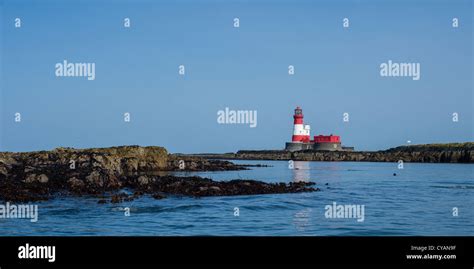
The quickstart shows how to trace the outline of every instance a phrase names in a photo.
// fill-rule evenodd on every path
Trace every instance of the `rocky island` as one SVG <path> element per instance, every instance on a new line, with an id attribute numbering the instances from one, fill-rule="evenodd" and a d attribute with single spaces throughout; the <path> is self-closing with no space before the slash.
<path id="1" fill-rule="evenodd" d="M 120 202 L 126 200 L 131 200 L 145 194 L 149 194 L 157 199 L 164 198 L 168 195 L 181 195 L 197 197 L 208 196 L 240 195 L 307 192 L 319 190 L 313 187 L 314 183 L 268 183 L 252 180 L 215 181 L 207 178 L 195 177 L 181 177 L 170 175 L 174 171 L 216 171 L 249 169 L 244 165 L 237 165 L 231 162 L 222 160 L 210 160 L 203 158 L 191 156 L 181 156 L 169 154 L 165 148 L 157 147 L 124 146 L 120 147 L 83 149 L 60 148 L 50 151 L 25 152 L 21 153 L 0 152 L 0 200 L 9 201 L 19 201 L 23 202 L 45 200 L 62 195 L 90 195 L 101 197 L 100 202 Z"/>
<path id="2" fill-rule="evenodd" d="M 306 161 L 340 161 L 373 162 L 396 162 L 400 161 L 407 162 L 436 163 L 474 163 L 474 142 L 467 142 L 465 143 L 431 144 L 402 146 L 378 151 L 329 151 L 308 149 L 308 150 L 293 151 L 283 150 L 242 150 L 235 153 L 213 154 L 205 154 L 191 155 L 210 159 L 228 159 L 251 160 L 283 160 Z"/>

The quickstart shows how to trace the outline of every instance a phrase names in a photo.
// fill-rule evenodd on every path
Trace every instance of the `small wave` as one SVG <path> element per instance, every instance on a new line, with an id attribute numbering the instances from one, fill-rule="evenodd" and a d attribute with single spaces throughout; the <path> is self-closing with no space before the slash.
<path id="1" fill-rule="evenodd" d="M 302 207 L 306 207 L 307 205 L 305 203 L 292 201 L 281 201 L 284 203 L 288 205 Z"/>
<path id="2" fill-rule="evenodd" d="M 169 207 L 157 206 L 143 207 L 137 208 L 136 214 L 137 213 L 154 213 L 173 212 L 178 212 L 192 210 L 199 209 L 203 207 L 204 206 L 198 205 L 179 205 L 181 206 Z"/>
<path id="3" fill-rule="evenodd" d="M 253 211 L 257 211 L 272 210 L 286 210 L 291 209 L 293 208 L 287 205 L 282 205 L 274 204 L 272 205 L 249 205 L 241 206 L 241 208 Z"/>
<path id="4" fill-rule="evenodd" d="M 438 185 L 434 186 L 429 186 L 435 188 L 452 189 L 474 189 L 474 186 L 472 185 L 461 185 L 447 186 Z"/>
<path id="5" fill-rule="evenodd" d="M 331 226 L 324 230 L 330 235 L 341 236 L 400 236 L 413 235 L 409 232 L 404 229 L 392 228 L 387 227 L 387 228 L 363 227 L 349 225 L 351 226 Z"/>
<path id="6" fill-rule="evenodd" d="M 188 224 L 173 224 L 169 225 L 166 225 L 166 227 L 171 229 L 174 230 L 178 230 L 176 229 L 180 230 L 191 229 L 196 227 L 196 225 Z"/>
<path id="7" fill-rule="evenodd" d="M 440 181 L 432 182 L 437 184 L 454 185 L 469 185 L 474 186 L 474 184 L 465 181 L 472 181 L 472 179 L 470 180 L 452 181 Z"/>
<path id="8" fill-rule="evenodd" d="M 74 215 L 79 214 L 81 210 L 76 208 L 70 208 L 68 209 L 61 209 L 49 210 L 51 211 L 47 212 L 47 215 L 51 215 L 55 216 L 60 215 Z"/>

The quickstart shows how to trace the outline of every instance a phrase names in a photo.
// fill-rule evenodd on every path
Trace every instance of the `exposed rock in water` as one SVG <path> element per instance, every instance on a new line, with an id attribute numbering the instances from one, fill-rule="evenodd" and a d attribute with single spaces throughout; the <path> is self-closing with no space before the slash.
<path id="1" fill-rule="evenodd" d="M 213 181 L 212 179 L 197 177 L 186 177 L 163 176 L 153 178 L 154 180 L 149 184 L 145 186 L 142 185 L 134 186 L 146 193 L 161 193 L 199 197 L 206 196 L 218 196 L 241 195 L 264 194 L 289 193 L 309 192 L 319 190 L 316 188 L 311 187 L 316 183 L 307 182 L 285 183 L 265 183 L 260 181 L 250 180 Z"/>
<path id="2" fill-rule="evenodd" d="M 221 160 L 211 160 L 197 157 L 171 154 L 169 157 L 168 164 L 168 170 L 171 171 L 218 171 L 241 170 L 246 170 L 248 165 L 237 165 L 229 161 Z"/>
<path id="3" fill-rule="evenodd" d="M 243 166 L 228 161 L 212 160 L 196 157 L 190 157 L 168 154 L 164 148 L 154 147 L 125 146 L 108 148 L 86 149 L 59 148 L 52 151 L 44 151 L 20 153 L 0 152 L 0 200 L 19 201 L 25 202 L 50 199 L 59 194 L 71 195 L 93 195 L 102 197 L 106 194 L 111 195 L 110 202 L 115 203 L 131 200 L 144 194 L 149 194 L 156 199 L 164 199 L 168 194 L 192 196 L 194 197 L 209 196 L 261 194 L 303 192 L 319 190 L 312 187 L 312 183 L 269 184 L 263 182 L 247 180 L 234 180 L 227 182 L 219 182 L 204 178 L 196 177 L 178 177 L 167 175 L 165 171 L 215 171 L 248 169 Z M 131 196 L 119 191 L 126 188 L 135 191 Z M 108 202 L 104 198 L 100 198 L 99 203 Z"/>

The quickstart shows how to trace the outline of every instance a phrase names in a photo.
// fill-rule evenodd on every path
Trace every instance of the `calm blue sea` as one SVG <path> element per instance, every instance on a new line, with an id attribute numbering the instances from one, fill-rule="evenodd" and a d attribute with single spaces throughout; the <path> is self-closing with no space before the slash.
<path id="1" fill-rule="evenodd" d="M 97 204 L 97 198 L 61 198 L 39 203 L 39 219 L 35 224 L 26 219 L 0 219 L 0 235 L 255 235 L 259 236 L 282 235 L 340 235 L 474 235 L 474 164 L 430 164 L 406 163 L 401 171 L 395 163 L 345 162 L 294 162 L 295 169 L 289 169 L 287 161 L 234 161 L 238 163 L 272 165 L 245 171 L 181 173 L 180 175 L 198 175 L 219 180 L 242 179 L 254 179 L 272 182 L 313 181 L 322 191 L 310 193 L 201 198 L 175 197 L 159 200 L 148 197 L 120 204 Z M 354 218 L 325 218 L 325 207 L 334 203 L 341 205 L 364 205 L 364 221 L 359 222 Z M 130 207 L 130 216 L 125 216 L 124 207 Z M 235 217 L 236 207 L 239 214 Z M 457 216 L 452 215 L 457 210 Z"/>

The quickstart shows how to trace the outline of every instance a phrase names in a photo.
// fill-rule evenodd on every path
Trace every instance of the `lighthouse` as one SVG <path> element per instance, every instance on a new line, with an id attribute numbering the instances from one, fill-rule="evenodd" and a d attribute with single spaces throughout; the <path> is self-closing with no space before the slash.
<path id="1" fill-rule="evenodd" d="M 355 149 L 352 147 L 344 147 L 341 143 L 340 136 L 331 134 L 329 135 L 320 135 L 314 136 L 314 140 L 311 140 L 310 131 L 310 125 L 304 125 L 304 116 L 301 107 L 297 106 L 294 111 L 293 120 L 293 130 L 292 141 L 286 143 L 285 149 L 289 151 L 311 150 L 326 151 L 352 151 Z"/>
<path id="2" fill-rule="evenodd" d="M 310 125 L 305 125 L 303 120 L 304 116 L 302 112 L 302 110 L 298 105 L 294 111 L 294 116 L 293 114 L 294 121 L 293 134 L 292 138 L 292 142 L 296 143 L 300 143 L 304 142 L 306 143 L 310 142 Z"/>

